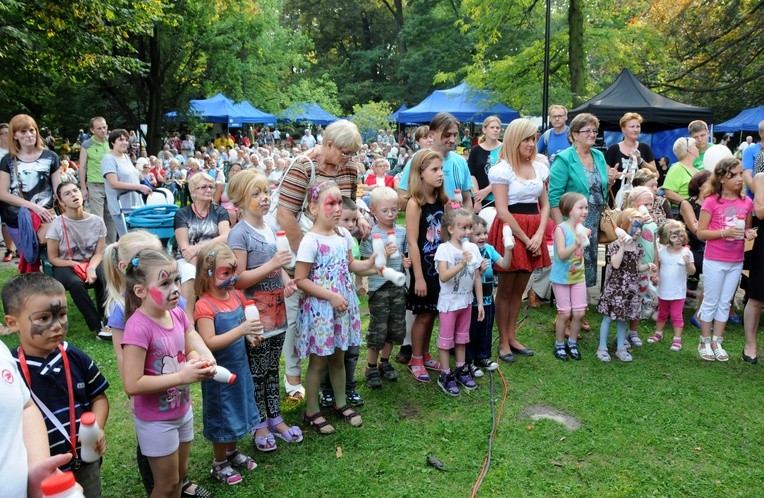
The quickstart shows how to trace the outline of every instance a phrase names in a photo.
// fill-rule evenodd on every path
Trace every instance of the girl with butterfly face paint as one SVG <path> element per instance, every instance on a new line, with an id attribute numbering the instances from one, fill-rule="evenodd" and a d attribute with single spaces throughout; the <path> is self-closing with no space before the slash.
<path id="1" fill-rule="evenodd" d="M 200 297 L 196 303 L 194 316 L 200 335 L 213 353 L 218 364 L 227 368 L 237 377 L 230 386 L 210 379 L 202 381 L 204 436 L 213 443 L 214 459 L 212 466 L 212 477 L 229 485 L 238 483 L 243 479 L 238 470 L 253 471 L 256 465 L 253 459 L 241 453 L 237 448 L 237 440 L 250 434 L 260 420 L 260 414 L 252 394 L 254 389 L 245 347 L 245 337 L 250 344 L 257 344 L 262 341 L 262 326 L 259 320 L 246 320 L 244 312 L 245 297 L 242 292 L 233 288 L 237 281 L 237 259 L 229 247 L 221 243 L 212 243 L 201 248 L 197 259 L 195 284 L 195 294 Z"/>

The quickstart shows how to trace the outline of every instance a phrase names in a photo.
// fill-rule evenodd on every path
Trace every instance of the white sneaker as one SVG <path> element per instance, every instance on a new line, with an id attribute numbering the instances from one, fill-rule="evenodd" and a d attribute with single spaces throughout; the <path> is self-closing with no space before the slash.
<path id="1" fill-rule="evenodd" d="M 112 339 L 112 335 L 113 335 L 111 330 L 109 326 L 105 326 L 98 332 L 96 337 L 101 340 L 106 341 L 111 341 Z"/>

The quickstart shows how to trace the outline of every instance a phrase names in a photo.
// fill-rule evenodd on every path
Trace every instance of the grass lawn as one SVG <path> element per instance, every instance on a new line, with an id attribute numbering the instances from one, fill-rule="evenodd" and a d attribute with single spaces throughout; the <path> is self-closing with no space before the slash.
<path id="1" fill-rule="evenodd" d="M 634 350 L 634 363 L 600 363 L 596 358 L 598 314 L 587 315 L 595 330 L 586 334 L 581 344 L 582 362 L 561 362 L 552 356 L 554 310 L 545 306 L 529 311 L 519 337 L 538 354 L 499 368 L 508 387 L 505 407 L 494 442 L 492 463 L 478 496 L 757 496 L 764 478 L 764 407 L 763 399 L 764 367 L 746 364 L 739 358 L 743 346 L 742 327 L 730 325 L 725 343 L 732 359 L 727 363 L 700 361 L 696 351 L 698 331 L 687 322 L 684 351 L 669 352 L 670 339 Z M 208 474 L 213 450 L 201 433 L 201 396 L 198 384 L 193 388 L 197 433 L 190 460 L 191 476 L 220 497 L 283 496 L 469 497 L 486 454 L 491 423 L 489 376 L 479 380 L 480 389 L 453 399 L 444 395 L 434 383 L 419 384 L 398 364 L 399 381 L 372 392 L 363 383 L 364 350 L 356 373 L 366 405 L 360 409 L 365 425 L 356 430 L 330 416 L 339 431 L 325 438 L 308 431 L 303 444 L 288 444 L 280 440 L 277 452 L 258 454 L 249 438 L 241 442 L 242 449 L 257 460 L 259 467 L 237 486 L 229 487 L 212 482 Z M 92 356 L 111 383 L 108 393 L 112 409 L 107 429 L 108 448 L 102 472 L 105 497 L 143 496 L 135 461 L 135 435 L 111 345 L 96 340 L 86 329 L 82 318 L 70 301 L 70 341 Z M 582 428 L 572 431 L 551 420 L 532 421 L 519 415 L 528 405 L 547 405 L 577 418 Z M 286 422 L 302 425 L 303 404 L 283 404 Z M 504 386 L 497 372 L 495 376 L 497 411 L 504 396 Z M 429 454 L 445 463 L 447 471 L 439 471 L 425 463 Z M 644 321 L 640 329 L 643 340 L 652 333 L 653 324 Z M 16 270 L 0 270 L 0 281 L 6 281 Z M 15 336 L 2 338 L 11 348 L 17 344 Z M 364 327 L 368 319 L 363 298 Z"/>

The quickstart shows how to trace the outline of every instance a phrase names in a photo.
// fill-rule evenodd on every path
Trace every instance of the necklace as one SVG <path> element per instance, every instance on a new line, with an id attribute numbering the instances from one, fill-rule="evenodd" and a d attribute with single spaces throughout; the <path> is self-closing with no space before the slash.
<path id="1" fill-rule="evenodd" d="M 209 213 L 210 209 L 211 205 L 210 207 L 209 205 L 202 215 L 197 209 L 196 204 L 192 203 L 191 207 L 193 211 L 198 218 L 202 219 L 206 218 Z"/>

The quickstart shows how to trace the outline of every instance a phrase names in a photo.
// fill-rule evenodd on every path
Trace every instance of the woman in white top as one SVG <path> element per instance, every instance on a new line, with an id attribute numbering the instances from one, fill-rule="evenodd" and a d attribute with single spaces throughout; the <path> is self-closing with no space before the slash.
<path id="1" fill-rule="evenodd" d="M 109 133 L 108 140 L 110 148 L 109 153 L 104 155 L 101 162 L 101 169 L 105 180 L 104 184 L 109 212 L 113 219 L 116 230 L 120 237 L 126 233 L 127 229 L 121 217 L 121 207 L 143 206 L 143 200 L 140 194 L 149 195 L 152 191 L 151 187 L 141 183 L 139 173 L 133 165 L 127 153 L 129 146 L 129 133 L 123 129 L 115 129 Z"/>
<path id="2" fill-rule="evenodd" d="M 507 127 L 499 154 L 499 162 L 490 169 L 488 175 L 494 197 L 497 214 L 489 234 L 488 242 L 503 256 L 505 250 L 512 250 L 512 263 L 508 269 L 494 268 L 498 278 L 496 305 L 496 321 L 500 335 L 499 358 L 506 362 L 514 361 L 514 355 L 531 356 L 535 353 L 517 340 L 515 328 L 523 293 L 533 270 L 552 265 L 544 241 L 544 233 L 549 215 L 549 205 L 545 183 L 549 175 L 547 166 L 536 158 L 536 126 L 527 119 L 516 119 Z M 502 230 L 504 224 L 509 224 L 516 245 L 512 249 L 505 249 L 506 244 L 503 239 Z"/>

